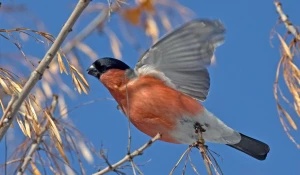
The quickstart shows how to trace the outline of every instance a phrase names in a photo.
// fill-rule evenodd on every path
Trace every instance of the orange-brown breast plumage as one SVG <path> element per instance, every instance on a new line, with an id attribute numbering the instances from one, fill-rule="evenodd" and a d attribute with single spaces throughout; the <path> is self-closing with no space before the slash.
<path id="1" fill-rule="evenodd" d="M 130 121 L 140 130 L 151 137 L 155 136 L 159 131 L 162 135 L 162 141 L 177 143 L 169 133 L 175 129 L 178 121 L 175 119 L 185 116 L 195 116 L 204 110 L 203 109 L 202 105 L 192 98 L 174 89 L 167 86 L 159 79 L 154 78 L 150 76 L 142 76 L 132 80 L 128 80 L 126 76 L 122 70 L 113 69 L 108 71 L 105 75 L 101 76 L 100 80 L 109 90 L 127 116 L 130 116 Z M 129 104 L 127 107 L 127 100 Z M 126 93 L 128 97 L 127 99 Z"/>

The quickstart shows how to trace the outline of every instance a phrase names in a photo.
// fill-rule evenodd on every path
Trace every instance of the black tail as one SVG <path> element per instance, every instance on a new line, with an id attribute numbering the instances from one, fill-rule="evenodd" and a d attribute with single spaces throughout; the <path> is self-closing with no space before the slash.
<path id="1" fill-rule="evenodd" d="M 240 133 L 241 137 L 241 141 L 239 143 L 232 145 L 227 145 L 241 151 L 259 160 L 265 160 L 270 149 L 268 145 L 262 142 L 255 139 L 249 137 L 245 135 Z"/>

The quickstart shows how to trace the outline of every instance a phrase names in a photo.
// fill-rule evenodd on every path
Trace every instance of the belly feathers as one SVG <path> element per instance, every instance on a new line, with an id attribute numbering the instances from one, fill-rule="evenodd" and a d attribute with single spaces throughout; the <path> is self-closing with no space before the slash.
<path id="1" fill-rule="evenodd" d="M 135 81 L 134 86 L 128 87 L 128 99 L 122 99 L 121 105 L 124 111 L 134 125 L 140 130 L 151 137 L 155 136 L 158 132 L 162 134 L 162 140 L 167 142 L 178 143 L 171 135 L 172 131 L 176 129 L 178 121 L 183 116 L 189 115 L 190 116 L 195 116 L 203 110 L 201 105 L 197 101 L 190 97 L 176 90 L 164 85 L 162 81 L 144 81 L 138 80 L 140 81 Z M 127 106 L 127 100 L 128 100 L 130 106 Z M 130 110 L 127 112 L 128 108 Z"/>

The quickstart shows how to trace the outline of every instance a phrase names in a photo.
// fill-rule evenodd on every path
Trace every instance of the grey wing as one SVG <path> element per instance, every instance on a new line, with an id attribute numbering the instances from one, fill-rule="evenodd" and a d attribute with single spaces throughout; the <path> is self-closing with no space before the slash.
<path id="1" fill-rule="evenodd" d="M 199 100 L 204 101 L 209 92 L 210 82 L 209 74 L 206 68 L 211 62 L 216 47 L 223 43 L 225 31 L 224 25 L 219 20 L 195 20 L 188 23 L 168 34 L 153 45 L 150 49 L 146 51 L 140 59 L 135 68 L 136 73 L 142 67 L 148 66 L 164 73 L 164 74 L 178 90 L 190 96 Z"/>

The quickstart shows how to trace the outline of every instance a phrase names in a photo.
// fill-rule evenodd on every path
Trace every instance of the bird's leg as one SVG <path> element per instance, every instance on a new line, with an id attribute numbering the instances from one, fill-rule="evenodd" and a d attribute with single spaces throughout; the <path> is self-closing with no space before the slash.
<path id="1" fill-rule="evenodd" d="M 206 131 L 201 125 L 199 122 L 196 122 L 194 125 L 195 133 L 204 132 Z"/>
<path id="2" fill-rule="evenodd" d="M 206 131 L 201 125 L 199 122 L 196 122 L 194 125 L 195 132 L 198 136 L 198 140 L 192 144 L 188 146 L 191 147 L 195 147 L 199 149 L 201 146 L 207 148 L 207 145 L 206 147 L 205 142 L 203 138 L 202 133 Z"/>
<path id="3" fill-rule="evenodd" d="M 209 162 L 208 159 L 209 161 L 208 155 L 207 157 L 206 153 L 208 149 L 208 148 L 205 144 L 205 139 L 204 141 L 202 133 L 206 131 L 201 125 L 200 123 L 196 122 L 194 125 L 195 132 L 198 136 L 198 142 L 197 140 L 194 144 L 193 142 L 194 147 L 198 148 L 199 149 L 201 154 L 204 161 L 204 163 L 209 175 L 213 175 L 212 174 Z"/>
<path id="4" fill-rule="evenodd" d="M 206 131 L 201 125 L 199 122 L 196 122 L 194 125 L 195 132 L 198 136 L 198 142 L 197 140 L 199 146 L 201 143 L 203 146 L 205 142 L 206 141 L 204 141 L 202 133 Z"/>
<path id="5" fill-rule="evenodd" d="M 192 146 L 197 148 L 201 150 L 200 151 L 203 157 L 203 153 L 204 155 L 208 147 L 205 144 L 205 140 L 203 138 L 203 132 L 207 131 L 201 126 L 202 125 L 198 122 L 197 121 L 194 125 L 195 132 L 198 136 L 198 141 L 196 141 L 196 142 L 192 144 Z"/>

